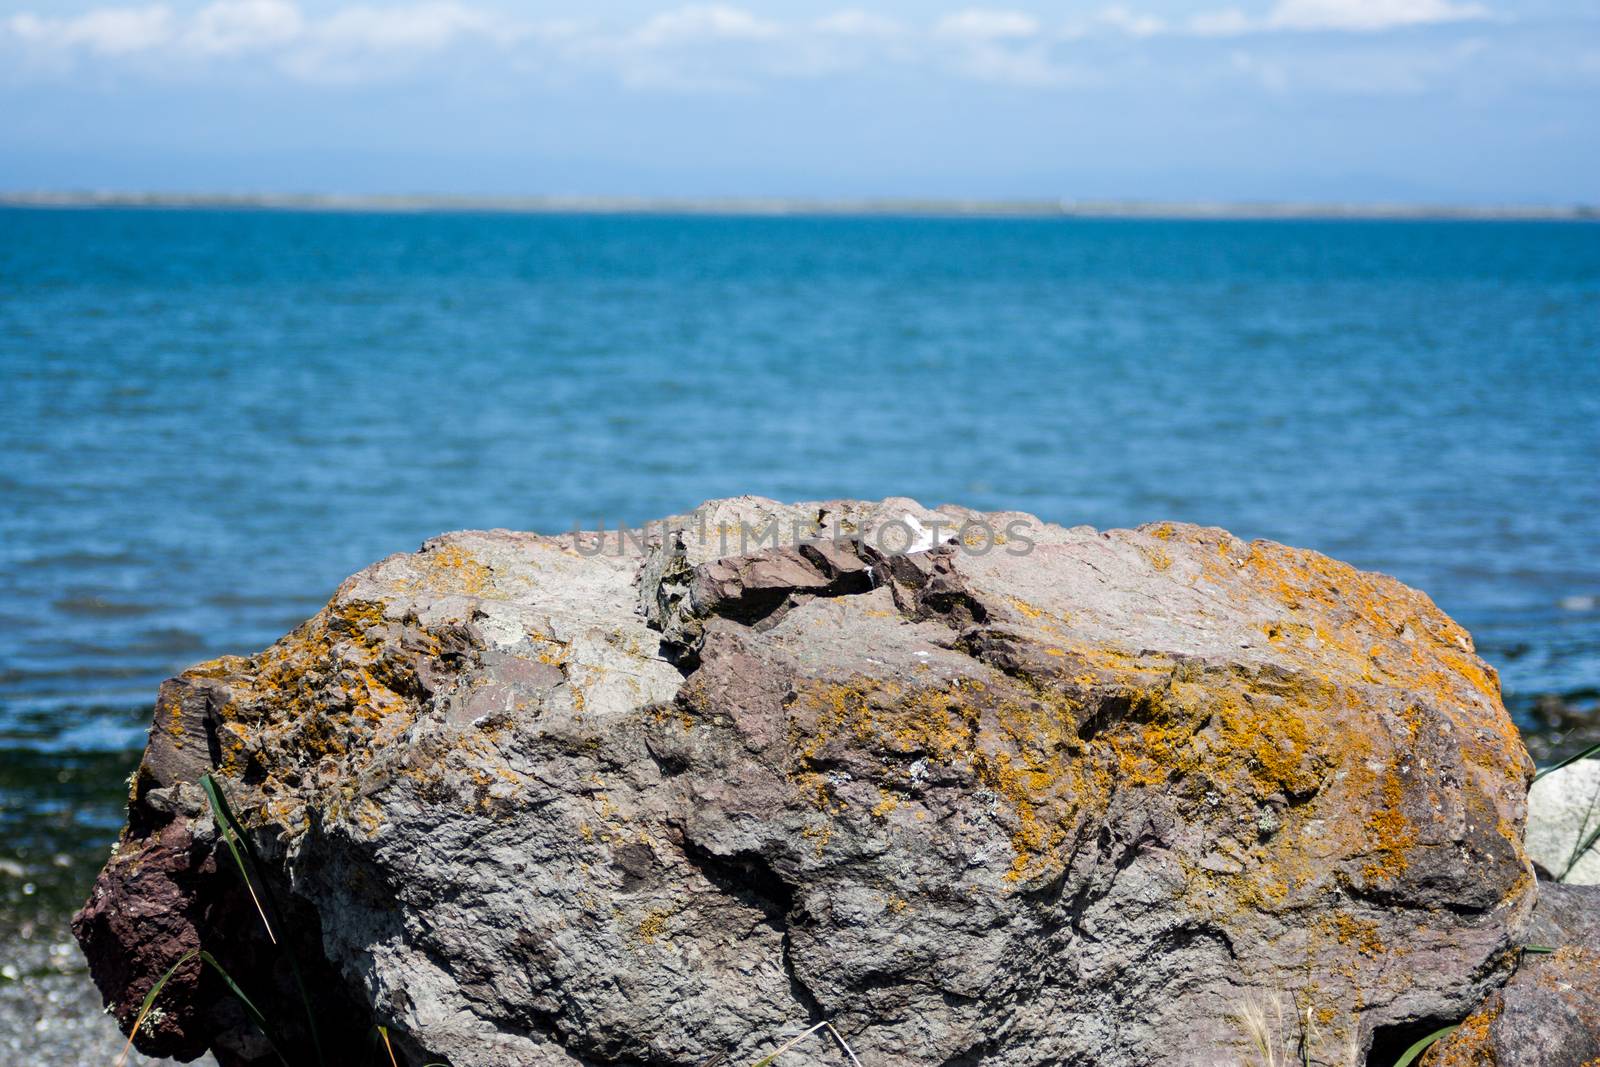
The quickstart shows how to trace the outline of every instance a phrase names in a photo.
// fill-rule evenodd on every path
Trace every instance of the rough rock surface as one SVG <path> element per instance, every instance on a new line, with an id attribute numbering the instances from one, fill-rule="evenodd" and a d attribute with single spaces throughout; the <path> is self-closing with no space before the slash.
<path id="1" fill-rule="evenodd" d="M 190 946 L 210 946 L 293 1033 L 288 981 L 217 841 L 195 781 L 213 769 L 279 881 L 285 939 L 304 953 L 327 1044 L 364 1042 L 370 1020 L 388 1025 L 411 1063 L 576 1065 L 747 1063 L 811 1020 L 831 1018 L 868 1066 L 1225 1063 L 1253 1056 L 1252 1008 L 1275 1001 L 1288 1048 L 1308 1033 L 1311 1062 L 1350 1065 L 1404 1024 L 1462 1017 L 1505 980 L 1536 892 L 1521 840 L 1530 761 L 1467 634 L 1414 589 L 1309 552 L 1174 523 L 1103 533 L 899 500 L 786 505 L 743 497 L 711 504 L 642 538 L 458 532 L 383 561 L 344 582 L 325 610 L 260 655 L 208 662 L 163 685 L 122 844 L 75 923 L 97 980 L 126 1027 L 153 978 Z M 266 1056 L 215 978 L 182 970 L 142 1042 L 151 1052 L 191 1054 L 211 1045 L 225 1064 Z M 834 1062 L 815 1041 L 784 1062 Z"/>
<path id="2" fill-rule="evenodd" d="M 1527 934 L 1528 944 L 1555 950 L 1550 953 L 1527 953 L 1511 980 L 1468 1017 L 1456 1032 L 1432 1047 L 1424 1057 L 1421 1067 L 1592 1067 L 1600 1062 L 1600 886 L 1561 885 L 1540 883 L 1540 897 Z"/>
<path id="3" fill-rule="evenodd" d="M 1600 884 L 1600 842 L 1580 852 L 1600 829 L 1600 759 L 1591 758 L 1578 761 L 1542 777 L 1530 788 L 1528 798 L 1529 810 L 1525 846 L 1531 858 L 1551 877 L 1569 884 Z"/>

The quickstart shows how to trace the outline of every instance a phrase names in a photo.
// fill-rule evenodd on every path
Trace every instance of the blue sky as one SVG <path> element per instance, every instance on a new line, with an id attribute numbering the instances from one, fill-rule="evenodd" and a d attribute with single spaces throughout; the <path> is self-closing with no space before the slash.
<path id="1" fill-rule="evenodd" d="M 1056 4 L 947 5 L 889 0 L 680 4 L 642 0 L 578 5 L 490 0 L 237 0 L 100 3 L 0 0 L 0 188 L 365 193 L 1022 197 L 1571 203 L 1600 201 L 1600 2 L 1572 0 L 1125 0 Z"/>

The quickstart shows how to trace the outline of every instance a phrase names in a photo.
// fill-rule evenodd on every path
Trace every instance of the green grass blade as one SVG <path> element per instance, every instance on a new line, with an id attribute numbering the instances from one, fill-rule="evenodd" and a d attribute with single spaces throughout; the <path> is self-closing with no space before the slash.
<path id="1" fill-rule="evenodd" d="M 1540 945 L 1527 945 L 1522 947 L 1522 952 L 1526 954 L 1549 954 L 1556 951 L 1555 947 Z"/>
<path id="2" fill-rule="evenodd" d="M 197 955 L 198 950 L 190 950 L 178 959 L 152 986 L 143 1000 L 134 1025 L 116 1062 L 119 1067 L 125 1060 L 137 1034 L 145 1021 L 162 989 L 182 965 Z"/>
<path id="3" fill-rule="evenodd" d="M 1580 760 L 1588 758 L 1600 758 L 1600 743 L 1597 743 L 1577 753 L 1569 756 L 1549 766 L 1537 771 L 1533 780 L 1536 782 L 1541 778 Z"/>
<path id="4" fill-rule="evenodd" d="M 244 836 L 241 828 L 212 776 L 208 774 L 201 777 L 201 785 L 211 806 L 214 821 L 239 870 L 272 944 L 278 944 L 273 921 L 269 917 L 261 896 L 257 894 L 255 883 L 260 877 L 251 877 L 255 859 L 248 838 Z M 263 893 L 267 892 L 263 882 Z"/>
<path id="5" fill-rule="evenodd" d="M 266 1029 L 267 1025 L 266 1017 L 219 962 L 208 952 L 200 952 L 202 960 L 220 976 L 254 1023 Z M 269 1033 L 268 1040 L 276 1046 L 276 1042 Z"/>
<path id="6" fill-rule="evenodd" d="M 268 883 L 261 873 L 261 861 L 213 776 L 206 773 L 200 781 L 211 806 L 216 823 L 232 855 L 272 942 L 278 944 L 274 926 L 282 930 L 281 913 Z M 304 1012 L 317 1063 L 325 1066 L 326 1061 L 315 1016 L 295 952 L 286 952 L 293 981 Z M 259 896 L 255 887 L 259 884 L 261 888 Z"/>
<path id="7" fill-rule="evenodd" d="M 218 974 L 254 1024 L 260 1030 L 280 1062 L 289 1067 L 289 1062 L 284 1054 L 282 1044 L 270 1025 L 265 1015 L 247 995 L 239 985 L 209 952 L 200 951 L 200 958 Z"/>
<path id="8" fill-rule="evenodd" d="M 1583 858 L 1600 840 L 1600 824 L 1582 841 L 1572 854 L 1558 881 L 1564 881 L 1569 876 L 1573 869 Z"/>
<path id="9" fill-rule="evenodd" d="M 1436 1042 L 1452 1033 L 1458 1028 L 1459 1024 L 1454 1024 L 1438 1030 L 1418 1040 L 1408 1048 L 1402 1054 L 1395 1062 L 1394 1067 L 1408 1067 L 1430 1047 Z"/>

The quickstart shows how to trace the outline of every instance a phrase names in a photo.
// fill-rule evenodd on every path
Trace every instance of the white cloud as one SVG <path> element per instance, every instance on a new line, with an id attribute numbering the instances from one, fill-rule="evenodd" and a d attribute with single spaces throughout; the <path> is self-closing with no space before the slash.
<path id="1" fill-rule="evenodd" d="M 1285 29 L 1374 31 L 1400 27 L 1485 18 L 1489 13 L 1486 8 L 1476 3 L 1455 3 L 1450 0 L 1280 0 L 1266 18 L 1269 25 Z"/>
<path id="2" fill-rule="evenodd" d="M 989 8 L 969 8 L 944 16 L 933 25 L 932 37 L 946 47 L 946 62 L 952 64 L 955 71 L 973 80 L 1030 88 L 1051 88 L 1063 86 L 1078 79 L 1075 72 L 1057 62 L 1052 53 L 1055 42 L 1041 37 L 1041 24 L 1034 17 L 1021 11 Z"/>
<path id="3" fill-rule="evenodd" d="M 813 24 L 817 31 L 824 34 L 860 38 L 892 38 L 904 34 L 904 27 L 894 20 L 857 9 L 847 9 L 825 16 Z"/>
<path id="4" fill-rule="evenodd" d="M 1490 10 L 1479 3 L 1448 0 L 1279 0 L 1263 17 L 1253 18 L 1234 7 L 1195 15 L 1187 22 L 1187 28 L 1193 35 L 1220 37 L 1273 31 L 1336 32 L 1374 32 L 1416 26 L 1457 22 L 1489 18 Z"/>
<path id="5" fill-rule="evenodd" d="M 1140 37 L 1151 36 L 1166 32 L 1168 26 L 1163 19 L 1147 14 L 1137 13 L 1119 5 L 1106 8 L 1098 15 L 1098 21 L 1102 24 L 1131 36 Z"/>
<path id="6" fill-rule="evenodd" d="M 223 55 L 252 50 L 277 47 L 300 36 L 304 29 L 304 20 L 297 6 L 285 0 L 220 0 L 199 11 L 184 38 L 184 43 L 198 52 Z"/>
<path id="7" fill-rule="evenodd" d="M 1470 38 L 1439 48 L 1378 47 L 1374 48 L 1343 46 L 1296 57 L 1292 65 L 1277 57 L 1254 55 L 1238 49 L 1229 56 L 1234 72 L 1254 81 L 1269 92 L 1307 91 L 1348 96 L 1374 96 L 1393 97 L 1426 92 L 1452 77 L 1473 79 L 1471 73 L 1487 45 L 1483 40 Z"/>
<path id="8" fill-rule="evenodd" d="M 986 47 L 976 50 L 964 59 L 960 68 L 967 76 L 982 81 L 1033 89 L 1057 88 L 1084 81 L 1077 71 L 1054 61 L 1045 50 L 1037 48 L 1017 50 Z"/>
<path id="9" fill-rule="evenodd" d="M 77 16 L 49 17 L 25 12 L 0 21 L 0 44 L 21 44 L 19 69 L 57 76 L 92 63 L 152 76 L 208 77 L 229 65 L 250 63 L 257 73 L 321 83 L 352 83 L 421 76 L 453 77 L 495 70 L 520 85 L 531 78 L 564 86 L 595 78 L 623 86 L 689 92 L 743 92 L 780 81 L 893 70 L 1040 89 L 1096 83 L 1124 75 L 1149 58 L 1125 49 L 1072 48 L 1066 41 L 1093 37 L 1222 39 L 1285 33 L 1333 33 L 1343 40 L 1385 29 L 1488 17 L 1476 0 L 1252 0 L 1273 6 L 1252 14 L 1238 6 L 1223 6 L 1176 23 L 1137 6 L 1147 0 L 1117 0 L 1072 25 L 1045 33 L 1038 19 L 1022 9 L 968 6 L 913 25 L 859 7 L 779 21 L 724 2 L 668 7 L 630 22 L 588 19 L 549 23 L 523 22 L 480 0 L 405 0 L 383 7 L 374 0 L 250 0 L 188 0 L 189 8 L 161 4 L 95 8 Z M 1287 83 L 1284 69 L 1251 69 L 1268 88 Z M 1230 59 L 1216 43 L 1199 42 L 1213 67 Z M 1242 73 L 1248 61 L 1234 55 L 1232 69 Z"/>
<path id="10" fill-rule="evenodd" d="M 382 52 L 438 50 L 463 36 L 474 35 L 501 37 L 502 22 L 491 15 L 455 3 L 427 3 L 399 8 L 352 7 L 340 10 L 315 28 L 315 37 L 327 44 Z"/>
<path id="11" fill-rule="evenodd" d="M 1221 10 L 1196 14 L 1187 21 L 1186 28 L 1190 34 L 1203 37 L 1222 36 L 1236 36 L 1254 31 L 1259 24 L 1237 8 L 1228 8 Z"/>
<path id="12" fill-rule="evenodd" d="M 326 84 L 356 84 L 392 79 L 414 70 L 431 57 L 474 42 L 479 49 L 470 55 L 480 61 L 486 57 L 484 47 L 501 48 L 535 32 L 535 28 L 506 21 L 497 15 L 455 3 L 422 3 L 388 8 L 357 6 L 338 10 L 320 21 L 307 23 L 300 36 L 281 49 L 276 61 L 282 70 L 303 81 Z"/>
<path id="13" fill-rule="evenodd" d="M 146 51 L 163 45 L 173 37 L 173 12 L 164 5 L 134 8 L 97 8 L 76 17 L 57 19 L 42 18 L 26 13 L 14 16 L 7 23 L 13 34 L 25 42 L 60 48 L 82 47 L 104 55 L 118 55 Z"/>
<path id="14" fill-rule="evenodd" d="M 603 72 L 629 88 L 694 93 L 733 93 L 750 91 L 761 78 L 782 76 L 789 27 L 759 18 L 743 8 L 717 4 L 683 6 L 657 14 L 630 30 L 591 27 L 572 42 L 567 57 L 576 59 L 586 70 Z"/>
<path id="15" fill-rule="evenodd" d="M 636 41 L 647 46 L 660 46 L 720 40 L 755 40 L 775 37 L 780 32 L 777 25 L 760 19 L 744 9 L 719 5 L 701 5 L 686 7 L 656 15 L 641 26 L 633 37 Z"/>
<path id="16" fill-rule="evenodd" d="M 429 2 L 385 8 L 354 6 L 338 9 L 321 20 L 311 21 L 292 0 L 218 0 L 181 18 L 166 6 L 100 8 L 72 18 L 50 19 L 28 14 L 16 15 L 6 24 L 14 36 L 33 47 L 59 51 L 85 50 L 106 56 L 164 49 L 179 58 L 203 59 L 247 52 L 281 52 L 286 63 L 298 71 L 310 70 L 336 53 L 402 54 L 435 51 L 471 35 L 506 40 L 520 35 L 519 28 L 485 11 L 452 2 Z"/>
<path id="17" fill-rule="evenodd" d="M 1032 37 L 1038 34 L 1041 26 L 1034 17 L 1020 11 L 971 8 L 943 17 L 936 23 L 934 32 L 942 37 L 972 41 L 991 41 Z"/>

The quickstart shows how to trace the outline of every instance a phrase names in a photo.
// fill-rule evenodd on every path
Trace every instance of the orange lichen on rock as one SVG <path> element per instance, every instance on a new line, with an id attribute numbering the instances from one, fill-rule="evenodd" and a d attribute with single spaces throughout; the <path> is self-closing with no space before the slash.
<path id="1" fill-rule="evenodd" d="M 899 758 L 901 767 L 920 756 L 966 773 L 976 787 L 994 791 L 1007 811 L 1013 860 L 1008 876 L 1015 882 L 1062 868 L 1063 850 L 1086 820 L 1102 810 L 1116 792 L 1130 790 L 1177 791 L 1200 803 L 1206 795 L 1232 797 L 1247 804 L 1314 793 L 1338 760 L 1316 720 L 1317 708 L 1335 705 L 1333 688 L 1314 682 L 1262 691 L 1239 673 L 1184 682 L 1178 665 L 1110 649 L 1072 649 L 1063 672 L 1069 680 L 1056 687 L 1016 677 L 963 678 L 925 687 L 888 680 L 870 685 L 800 684 L 790 719 L 791 749 L 797 757 L 792 779 L 826 811 L 831 790 L 815 766 L 827 759 L 827 746 L 845 740 Z M 1287 892 L 1283 870 L 1252 865 L 1245 876 L 1261 883 L 1241 891 L 1253 900 L 1281 900 Z M 1079 731 L 1089 721 L 1098 728 Z"/>
<path id="2" fill-rule="evenodd" d="M 427 587 L 436 592 L 457 592 L 470 596 L 482 596 L 493 591 L 494 581 L 493 571 L 470 552 L 457 544 L 445 544 L 422 556 L 427 568 Z"/>
<path id="3" fill-rule="evenodd" d="M 1504 998 L 1497 992 L 1490 1000 L 1460 1023 L 1456 1030 L 1442 1040 L 1429 1047 L 1418 1062 L 1420 1067 L 1480 1067 L 1497 1064 L 1498 1060 L 1494 1051 L 1493 1028 L 1504 1009 Z"/>
<path id="4" fill-rule="evenodd" d="M 419 669 L 443 655 L 441 640 L 413 620 L 391 619 L 383 602 L 338 596 L 319 614 L 255 657 L 215 660 L 187 671 L 182 677 L 224 686 L 227 698 L 217 710 L 218 771 L 230 778 L 241 778 L 253 766 L 265 771 L 260 790 L 264 798 L 320 796 L 326 814 L 358 814 L 363 809 L 353 791 L 360 769 L 413 724 L 420 709 Z M 280 821 L 292 826 L 302 821 L 283 811 Z"/>
<path id="5" fill-rule="evenodd" d="M 1011 823 L 1014 879 L 1030 872 L 1030 864 L 1063 842 L 1069 821 L 1059 816 L 1042 818 L 1039 807 L 1067 809 L 1105 795 L 1085 776 L 1093 761 L 1071 759 L 1068 748 L 1078 748 L 1069 712 L 1008 686 L 1005 679 L 966 678 L 926 687 L 893 681 L 867 686 L 800 684 L 790 722 L 790 743 L 797 759 L 790 779 L 823 811 L 838 810 L 825 778 L 814 769 L 830 743 L 852 743 L 899 758 L 896 786 L 907 788 L 914 784 L 908 767 L 919 757 L 962 772 L 978 787 L 991 790 L 1005 801 Z"/>
<path id="6" fill-rule="evenodd" d="M 1365 824 L 1375 858 L 1363 867 L 1363 874 L 1370 879 L 1393 879 L 1405 873 L 1408 864 L 1406 850 L 1415 840 L 1414 829 L 1402 810 L 1404 790 L 1397 773 L 1392 769 L 1383 775 L 1381 803 L 1372 811 Z"/>

